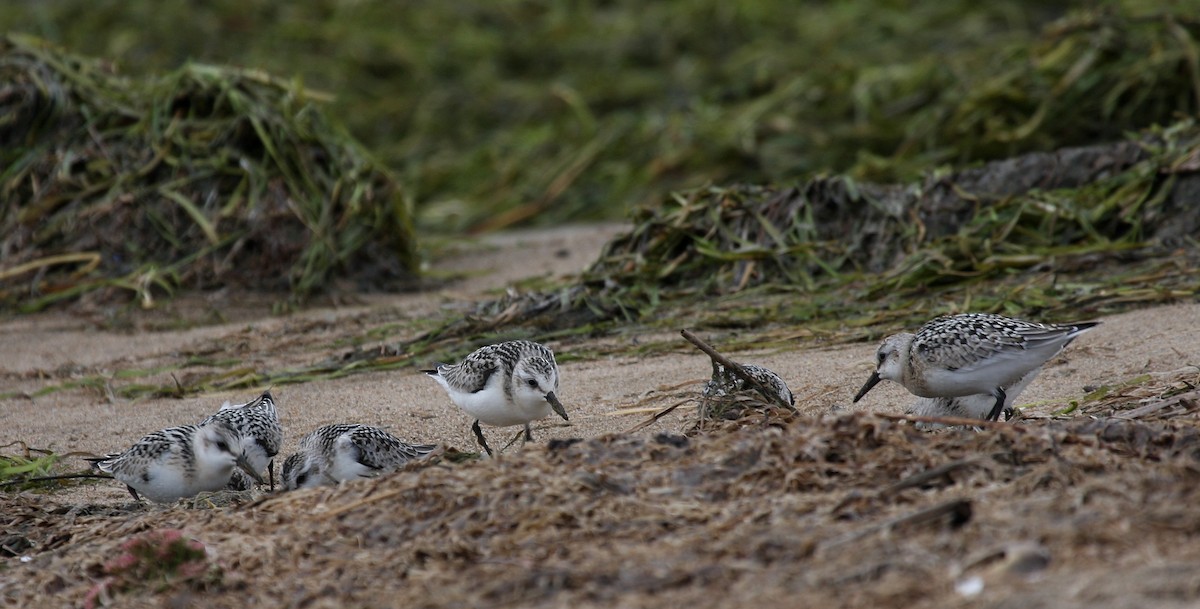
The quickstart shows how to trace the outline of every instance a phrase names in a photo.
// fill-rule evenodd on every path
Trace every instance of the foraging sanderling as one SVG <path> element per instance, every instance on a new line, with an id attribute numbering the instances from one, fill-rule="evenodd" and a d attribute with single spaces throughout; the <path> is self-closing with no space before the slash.
<path id="1" fill-rule="evenodd" d="M 480 423 L 497 427 L 524 425 L 525 441 L 531 441 L 530 422 L 548 416 L 553 412 L 568 421 L 568 416 L 557 396 L 559 381 L 558 368 L 552 352 L 541 344 L 524 340 L 517 340 L 481 347 L 456 364 L 439 364 L 436 369 L 424 371 L 444 387 L 454 403 L 476 419 L 472 429 L 479 443 L 489 455 L 493 454 L 482 433 Z"/>
<path id="2" fill-rule="evenodd" d="M 745 381 L 728 370 L 720 363 L 712 361 L 713 369 L 712 377 L 703 388 L 702 395 L 707 398 L 718 398 L 742 391 L 753 390 Z M 780 402 L 794 408 L 795 400 L 792 393 L 787 385 L 779 375 L 767 368 L 753 364 L 741 364 L 748 374 L 755 380 L 773 393 Z"/>
<path id="3" fill-rule="evenodd" d="M 299 451 L 291 455 L 284 461 L 281 471 L 281 482 L 287 490 L 333 484 L 341 481 L 374 476 L 392 471 L 408 462 L 425 457 L 436 449 L 436 445 L 408 444 L 380 428 L 356 424 L 334 424 L 318 428 L 301 439 Z"/>
<path id="4" fill-rule="evenodd" d="M 274 475 L 273 460 L 281 448 L 283 436 L 274 398 L 269 390 L 262 393 L 259 397 L 244 404 L 233 404 L 227 401 L 222 405 L 220 410 L 202 421 L 201 425 L 220 420 L 226 422 L 238 432 L 243 455 L 254 471 L 260 474 L 265 468 L 268 473 L 270 490 L 274 491 Z"/>
<path id="5" fill-rule="evenodd" d="M 101 471 L 112 474 L 114 478 L 124 483 L 135 500 L 140 499 L 139 492 L 152 501 L 164 503 L 196 495 L 201 492 L 219 490 L 228 483 L 235 467 L 240 467 L 262 484 L 262 478 L 251 469 L 240 450 L 238 433 L 227 422 L 215 421 L 204 425 L 189 425 L 170 428 L 148 434 L 124 452 L 90 460 Z"/>
<path id="6" fill-rule="evenodd" d="M 1036 370 L 1082 333 L 1098 325 L 1098 321 L 1063 324 L 1043 324 L 1015 319 L 993 314 L 972 313 L 939 317 L 925 324 L 915 333 L 899 333 L 885 339 L 876 354 L 877 368 L 852 401 L 857 402 L 881 380 L 890 380 L 901 384 L 914 395 L 930 398 L 949 398 L 985 393 L 993 399 L 985 420 L 997 420 L 1007 401 L 1005 387 L 1011 387 L 1029 372 Z"/>
<path id="7" fill-rule="evenodd" d="M 915 402 L 905 410 L 905 414 L 920 416 L 965 418 L 983 420 L 989 415 L 995 403 L 995 398 L 989 394 L 975 394 L 965 396 L 932 398 L 926 397 L 918 397 Z M 1020 394 L 1037 375 L 1039 370 L 1035 368 L 1013 384 L 1003 388 L 1006 396 L 1005 403 L 1002 412 L 1006 421 L 1013 416 L 1015 400 Z M 941 428 L 946 425 L 924 422 L 916 422 L 916 428 L 925 430 Z"/>

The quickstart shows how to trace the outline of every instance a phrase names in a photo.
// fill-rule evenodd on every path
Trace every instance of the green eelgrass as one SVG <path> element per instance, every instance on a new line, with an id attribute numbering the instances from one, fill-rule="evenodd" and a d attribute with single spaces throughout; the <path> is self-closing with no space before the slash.
<path id="1" fill-rule="evenodd" d="M 381 287 L 412 280 L 417 264 L 408 203 L 394 177 L 328 118 L 302 86 L 248 70 L 191 64 L 158 78 L 136 79 L 119 75 L 103 62 L 79 58 L 27 37 L 11 35 L 0 41 L 0 74 L 5 82 L 7 119 L 0 127 L 0 234 L 4 234 L 5 264 L 0 273 L 0 306 L 29 312 L 103 291 L 127 292 L 146 306 L 178 289 L 232 285 L 290 294 L 298 300 L 328 287 L 335 279 L 356 281 L 365 287 Z"/>

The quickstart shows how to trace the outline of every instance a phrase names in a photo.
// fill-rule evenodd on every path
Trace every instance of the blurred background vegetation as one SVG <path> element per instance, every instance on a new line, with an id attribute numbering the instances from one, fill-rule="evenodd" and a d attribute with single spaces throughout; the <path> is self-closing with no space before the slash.
<path id="1" fill-rule="evenodd" d="M 1025 0 L 916 2 L 873 0 L 806 2 L 779 0 L 642 2 L 633 0 L 551 1 L 211 0 L 24 0 L 4 3 L 0 29 L 37 35 L 77 53 L 113 60 L 124 74 L 159 74 L 193 61 L 260 69 L 330 96 L 326 106 L 376 157 L 397 173 L 422 229 L 450 233 L 512 226 L 626 217 L 629 209 L 660 202 L 669 191 L 712 183 L 790 183 L 824 172 L 873 181 L 907 181 L 941 166 L 969 164 L 1023 152 L 1112 140 L 1131 130 L 1196 113 L 1200 68 L 1196 39 L 1200 2 L 1159 0 L 1073 3 Z"/>
<path id="2" fill-rule="evenodd" d="M 20 0 L 3 5 L 0 30 L 46 39 L 71 55 L 9 35 L 5 68 L 34 85 L 31 101 L 57 100 L 49 81 L 62 76 L 69 139 L 62 146 L 30 135 L 43 157 L 0 149 L 0 159 L 28 156 L 31 177 L 11 180 L 34 192 L 66 177 L 76 189 L 27 206 L 13 221 L 44 249 L 5 248 L 15 231 L 0 230 L 0 253 L 11 267 L 0 273 L 0 303 L 34 311 L 108 285 L 137 293 L 143 306 L 179 287 L 225 286 L 232 266 L 258 271 L 250 285 L 286 283 L 299 298 L 353 279 L 358 289 L 390 288 L 418 263 L 412 237 L 483 232 L 513 226 L 624 219 L 633 223 L 572 286 L 537 284 L 420 327 L 388 321 L 351 341 L 372 340 L 395 348 L 355 350 L 303 369 L 261 372 L 221 363 L 164 387 L 138 380 L 119 390 L 121 396 L 167 395 L 310 380 L 441 359 L 452 350 L 505 338 L 552 340 L 619 330 L 624 322 L 714 330 L 756 327 L 755 345 L 791 345 L 800 331 L 827 341 L 857 340 L 946 311 L 983 310 L 1058 320 L 1195 297 L 1200 281 L 1194 230 L 1158 237 L 1192 207 L 1200 155 L 1200 0 L 909 2 L 878 0 L 604 1 L 159 0 Z M 1083 180 L 1065 180 L 1056 162 L 1014 162 L 1001 188 L 982 194 L 956 171 L 1025 153 L 1118 141 L 1124 153 L 1093 152 Z M 152 256 L 122 249 L 119 257 L 87 240 L 98 231 L 69 206 L 87 204 L 102 219 L 112 206 L 150 215 L 161 238 Z M 929 232 L 913 202 L 938 197 L 959 200 L 953 229 Z M 5 109 L 18 85 L 0 78 L 0 135 L 25 128 Z M 123 247 L 147 249 L 150 240 L 127 239 L 126 221 L 106 232 Z M 132 164 L 110 165 L 103 149 L 119 142 Z M 119 193 L 127 177 L 162 197 Z M 1025 166 L 1045 170 L 1051 179 L 1010 179 Z"/>

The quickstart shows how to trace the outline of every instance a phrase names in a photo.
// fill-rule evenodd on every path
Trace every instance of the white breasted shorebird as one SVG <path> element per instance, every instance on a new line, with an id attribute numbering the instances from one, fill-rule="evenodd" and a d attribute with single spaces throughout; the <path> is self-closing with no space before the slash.
<path id="1" fill-rule="evenodd" d="M 531 341 L 516 340 L 483 347 L 473 352 L 457 364 L 440 364 L 433 370 L 424 371 L 445 388 L 452 401 L 475 419 L 472 429 L 480 445 L 489 455 L 493 454 L 482 433 L 479 423 L 499 427 L 524 425 L 525 441 L 531 441 L 530 422 L 548 416 L 553 412 L 568 421 L 568 416 L 557 396 L 559 381 L 558 368 L 552 352 L 542 345 Z"/>
<path id="2" fill-rule="evenodd" d="M 342 481 L 370 477 L 393 471 L 406 463 L 425 457 L 436 449 L 436 445 L 408 444 L 380 428 L 356 424 L 334 424 L 318 428 L 301 439 L 299 450 L 284 461 L 281 471 L 281 479 L 285 488 L 289 490 L 337 483 Z"/>
<path id="3" fill-rule="evenodd" d="M 987 393 L 993 400 L 985 420 L 996 420 L 1004 409 L 1007 397 L 1005 387 L 1012 386 L 1058 353 L 1076 337 L 1100 323 L 1095 321 L 1060 324 L 1045 324 L 1020 320 L 992 314 L 972 313 L 940 317 L 925 324 L 915 333 L 901 333 L 886 338 L 875 354 L 877 368 L 852 401 L 857 402 L 881 380 L 890 380 L 901 384 L 914 395 L 930 398 L 953 398 Z"/>
<path id="4" fill-rule="evenodd" d="M 265 469 L 268 473 L 270 489 L 274 491 L 274 473 L 273 462 L 282 445 L 283 435 L 274 399 L 269 389 L 255 399 L 243 404 L 224 403 L 219 411 L 203 420 L 202 425 L 218 420 L 227 422 L 239 434 L 241 450 L 246 461 L 259 475 L 257 479 L 261 480 L 261 473 Z"/>
<path id="5" fill-rule="evenodd" d="M 136 500 L 140 499 L 139 492 L 152 501 L 165 503 L 192 496 L 202 492 L 219 490 L 228 483 L 235 467 L 240 467 L 261 483 L 261 477 L 249 467 L 239 447 L 240 439 L 236 431 L 225 422 L 215 421 L 204 425 L 189 425 L 170 428 L 148 434 L 124 452 L 90 460 L 101 471 L 112 474 L 114 478 L 126 484 L 130 493 Z"/>

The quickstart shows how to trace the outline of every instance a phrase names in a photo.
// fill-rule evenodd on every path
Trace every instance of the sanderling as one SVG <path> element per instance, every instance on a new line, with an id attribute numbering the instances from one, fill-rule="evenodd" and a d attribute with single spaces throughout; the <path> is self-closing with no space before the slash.
<path id="1" fill-rule="evenodd" d="M 990 413 L 995 403 L 995 398 L 989 394 L 975 394 L 965 396 L 932 398 L 920 396 L 910 407 L 905 410 L 906 414 L 921 416 L 985 419 Z M 1007 420 L 1013 416 L 1015 400 L 1020 394 L 1037 375 L 1039 369 L 1034 369 L 1013 384 L 1003 388 L 1006 396 L 1005 403 L 1002 412 Z M 941 424 L 919 422 L 915 424 L 918 429 L 936 429 L 946 426 Z"/>
<path id="2" fill-rule="evenodd" d="M 226 422 L 216 421 L 208 424 L 174 427 L 152 433 L 144 437 L 124 452 L 90 460 L 101 471 L 112 474 L 114 478 L 126 484 L 131 495 L 137 500 L 140 492 L 152 501 L 164 503 L 195 495 L 201 492 L 219 490 L 229 482 L 234 467 L 238 466 L 262 482 L 261 477 L 251 469 L 239 449 L 238 433 Z"/>
<path id="3" fill-rule="evenodd" d="M 706 383 L 701 394 L 707 398 L 719 398 L 735 393 L 748 390 L 753 391 L 744 380 L 729 371 L 720 363 L 712 361 L 713 371 L 711 380 Z M 795 400 L 792 393 L 787 385 L 779 375 L 765 367 L 753 364 L 741 364 L 746 371 L 753 378 L 766 388 L 772 391 L 779 401 L 794 408 Z"/>
<path id="4" fill-rule="evenodd" d="M 392 471 L 406 463 L 426 456 L 436 449 L 437 445 L 414 445 L 402 441 L 381 428 L 355 424 L 334 424 L 318 428 L 301 439 L 299 451 L 291 455 L 284 461 L 281 471 L 282 483 L 286 489 L 291 490 L 374 476 Z"/>
<path id="5" fill-rule="evenodd" d="M 1098 325 L 1098 321 L 1063 324 L 1044 324 L 1014 319 L 993 314 L 974 313 L 940 317 L 925 324 L 916 334 L 902 333 L 887 337 L 877 351 L 877 368 L 852 401 L 857 402 L 881 380 L 891 380 L 899 383 L 914 395 L 931 398 L 946 398 L 985 394 L 991 396 L 993 402 L 985 420 L 997 420 L 1007 400 L 1005 388 L 1013 385 L 1030 372 L 1037 369 L 1082 333 Z"/>
<path id="6" fill-rule="evenodd" d="M 552 352 L 538 343 L 522 340 L 516 340 L 483 347 L 473 352 L 457 364 L 439 364 L 436 369 L 424 371 L 443 386 L 454 403 L 476 419 L 472 427 L 475 436 L 488 455 L 493 454 L 482 433 L 480 423 L 498 427 L 524 425 L 525 441 L 531 441 L 530 422 L 550 415 L 551 410 L 567 421 L 568 417 L 556 394 L 559 385 L 558 368 Z"/>
<path id="7" fill-rule="evenodd" d="M 270 489 L 274 491 L 274 480 L 273 461 L 280 449 L 282 442 L 282 428 L 280 424 L 274 398 L 268 389 L 259 397 L 244 404 L 233 404 L 226 401 L 218 412 L 202 420 L 201 425 L 220 420 L 226 422 L 238 432 L 243 455 L 254 471 L 260 474 L 265 468 L 268 472 Z"/>

